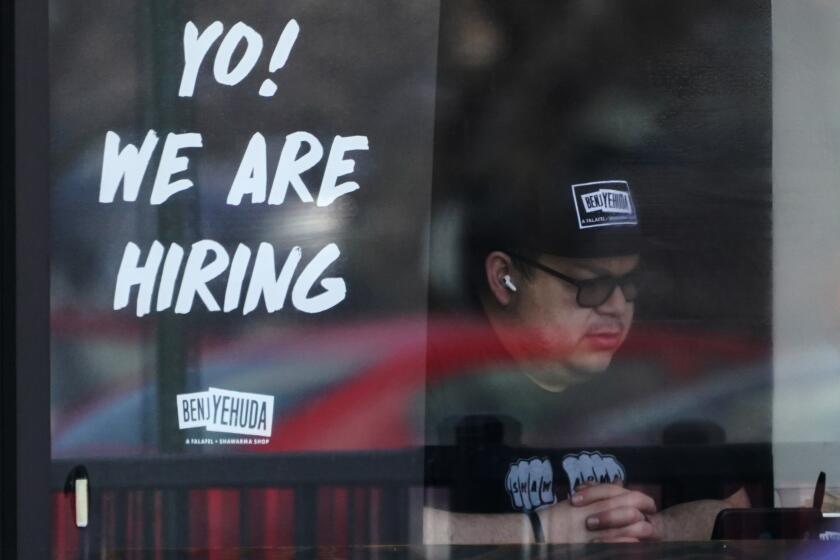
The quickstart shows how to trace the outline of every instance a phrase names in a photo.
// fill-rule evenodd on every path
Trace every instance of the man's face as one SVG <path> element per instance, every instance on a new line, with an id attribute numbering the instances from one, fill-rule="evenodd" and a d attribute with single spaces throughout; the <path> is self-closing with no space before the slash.
<path id="1" fill-rule="evenodd" d="M 554 356 L 565 365 L 583 374 L 597 373 L 607 368 L 614 354 L 625 340 L 633 319 L 634 304 L 627 301 L 621 288 L 617 286 L 606 301 L 594 308 L 581 307 L 577 301 L 578 287 L 535 267 L 530 278 L 519 275 L 521 285 L 511 311 L 517 324 L 522 327 L 525 335 L 524 344 L 533 355 Z M 542 254 L 537 261 L 573 279 L 584 280 L 606 275 L 621 276 L 636 270 L 639 262 L 639 255 L 590 259 L 572 259 Z"/>

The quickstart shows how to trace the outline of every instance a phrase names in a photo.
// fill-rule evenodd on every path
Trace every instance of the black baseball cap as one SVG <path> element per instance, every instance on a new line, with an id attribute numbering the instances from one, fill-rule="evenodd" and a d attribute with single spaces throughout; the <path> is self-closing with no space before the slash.
<path id="1" fill-rule="evenodd" d="M 611 174 L 599 176 L 584 176 L 541 184 L 521 185 L 512 184 L 508 189 L 496 187 L 495 194 L 477 203 L 472 209 L 472 233 L 475 245 L 484 255 L 491 250 L 503 250 L 514 253 L 535 255 L 546 254 L 572 258 L 596 258 L 637 254 L 642 252 L 646 244 L 639 222 L 638 211 L 630 179 L 622 175 Z"/>
<path id="2" fill-rule="evenodd" d="M 523 228 L 520 242 L 524 248 L 532 251 L 573 258 L 594 258 L 626 255 L 640 253 L 644 242 L 639 223 L 638 213 L 630 182 L 627 178 L 611 176 L 604 177 L 587 177 L 581 180 L 566 182 L 538 190 L 530 210 L 526 210 L 524 215 L 531 218 L 530 226 Z"/>

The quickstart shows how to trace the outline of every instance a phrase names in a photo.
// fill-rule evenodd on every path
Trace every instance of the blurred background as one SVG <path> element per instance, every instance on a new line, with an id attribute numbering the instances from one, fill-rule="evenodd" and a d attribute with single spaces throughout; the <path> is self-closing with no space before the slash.
<path id="1" fill-rule="evenodd" d="M 840 143 L 840 115 L 836 101 L 840 85 L 840 75 L 836 71 L 840 48 L 834 31 L 840 23 L 840 6 L 813 1 L 793 6 L 778 1 L 773 4 L 773 54 L 774 74 L 773 97 L 773 354 L 774 376 L 773 418 L 773 453 L 777 505 L 798 506 L 811 503 L 815 469 L 825 469 L 832 512 L 840 510 L 840 445 L 840 408 L 840 262 L 837 241 L 840 237 L 840 224 L 835 211 L 840 201 L 837 179 L 840 169 L 836 156 Z"/>

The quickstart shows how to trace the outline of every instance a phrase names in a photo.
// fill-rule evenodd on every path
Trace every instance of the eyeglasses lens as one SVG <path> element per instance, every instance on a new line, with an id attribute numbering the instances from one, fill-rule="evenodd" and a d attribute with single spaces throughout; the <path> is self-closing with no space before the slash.
<path id="1" fill-rule="evenodd" d="M 608 277 L 609 276 L 591 279 L 580 283 L 578 297 L 580 305 L 584 307 L 596 307 L 601 305 L 609 299 L 617 286 L 620 286 L 624 297 L 627 302 L 632 302 L 636 298 L 638 291 L 635 278 L 631 276 L 625 276 L 620 278 Z"/>
<path id="2" fill-rule="evenodd" d="M 635 276 L 626 276 L 620 284 L 622 289 L 623 294 L 627 302 L 633 302 L 636 298 L 638 294 L 638 290 Z"/>

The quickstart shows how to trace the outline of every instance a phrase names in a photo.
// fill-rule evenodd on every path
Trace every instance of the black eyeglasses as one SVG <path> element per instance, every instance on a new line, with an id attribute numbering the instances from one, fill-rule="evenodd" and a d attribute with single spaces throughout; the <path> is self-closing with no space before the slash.
<path id="1" fill-rule="evenodd" d="M 637 274 L 635 270 L 622 276 L 606 275 L 599 276 L 589 279 L 577 279 L 566 275 L 554 269 L 536 261 L 511 253 L 514 258 L 541 270 L 555 277 L 574 285 L 577 289 L 577 302 L 579 306 L 586 308 L 595 308 L 606 302 L 611 296 L 618 285 L 621 289 L 626 302 L 633 302 L 638 295 Z"/>

